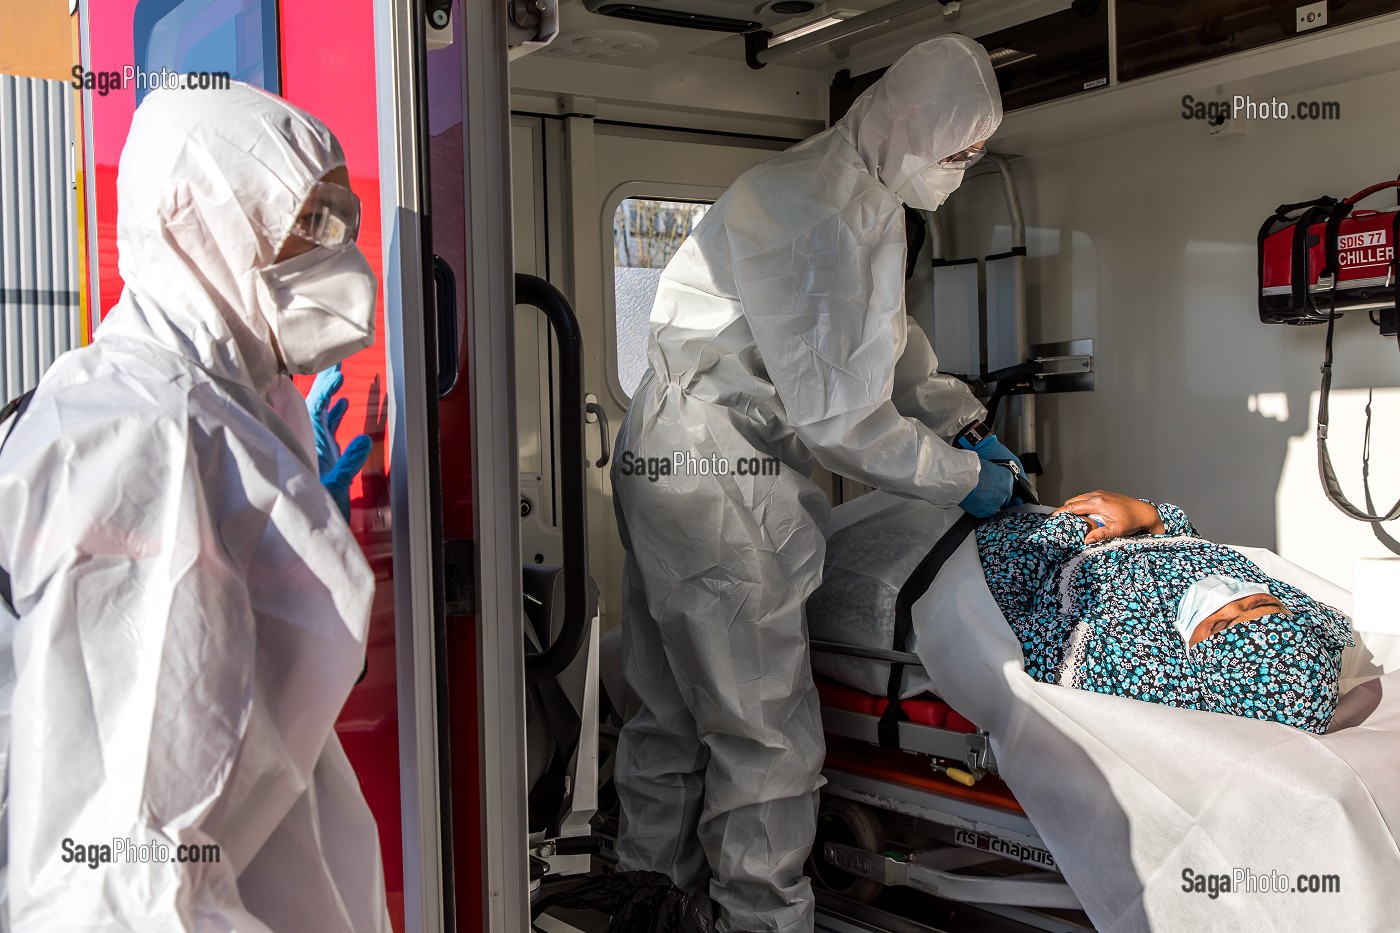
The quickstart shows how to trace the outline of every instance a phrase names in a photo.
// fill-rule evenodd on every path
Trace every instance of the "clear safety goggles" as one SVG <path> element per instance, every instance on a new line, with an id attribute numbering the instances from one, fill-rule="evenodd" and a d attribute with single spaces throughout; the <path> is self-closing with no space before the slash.
<path id="1" fill-rule="evenodd" d="M 955 169 L 966 169 L 979 160 L 985 153 L 985 144 L 978 144 L 939 160 L 940 165 Z"/>
<path id="2" fill-rule="evenodd" d="M 321 181 L 312 187 L 289 234 L 333 250 L 342 249 L 356 242 L 360 225 L 361 207 L 359 198 L 347 186 Z"/>

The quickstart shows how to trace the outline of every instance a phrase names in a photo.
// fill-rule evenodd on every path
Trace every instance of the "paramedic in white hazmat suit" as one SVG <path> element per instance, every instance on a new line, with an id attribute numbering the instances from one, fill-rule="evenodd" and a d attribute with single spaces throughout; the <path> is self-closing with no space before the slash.
<path id="1" fill-rule="evenodd" d="M 335 502 L 320 481 L 307 408 L 287 373 L 314 373 L 373 342 L 377 281 L 354 240 L 359 218 L 339 143 L 320 121 L 270 95 L 237 83 L 230 90 L 155 90 L 136 112 L 119 165 L 117 239 L 124 291 L 88 346 L 64 355 L 49 370 L 0 454 L 0 564 L 10 571 L 17 620 L 0 609 L 0 734 L 8 763 L 0 865 L 6 868 L 3 920 L 14 930 L 267 931 L 389 931 L 376 826 L 332 726 L 362 667 L 374 578 Z"/>
<path id="2" fill-rule="evenodd" d="M 718 904 L 720 931 L 811 931 L 815 904 L 802 866 L 813 841 L 824 744 L 802 606 L 820 581 L 828 500 L 808 478 L 815 464 L 875 487 L 980 514 L 995 512 L 1012 494 L 1012 474 L 989 460 L 1011 456 L 1000 443 L 979 433 L 985 412 L 961 381 L 937 374 L 932 347 L 904 310 L 905 205 L 932 211 L 952 192 L 1002 118 L 995 74 L 983 48 L 955 35 L 924 42 L 899 60 L 834 127 L 748 171 L 717 201 L 665 269 L 651 315 L 650 369 L 632 400 L 614 459 L 663 458 L 678 464 L 673 475 L 645 476 L 615 466 L 613 484 L 626 558 L 625 676 L 640 705 L 622 731 L 617 779 L 624 818 L 618 852 L 623 868 L 663 871 L 679 885 Z M 683 465 L 685 456 L 729 463 L 729 475 L 704 475 Z"/>

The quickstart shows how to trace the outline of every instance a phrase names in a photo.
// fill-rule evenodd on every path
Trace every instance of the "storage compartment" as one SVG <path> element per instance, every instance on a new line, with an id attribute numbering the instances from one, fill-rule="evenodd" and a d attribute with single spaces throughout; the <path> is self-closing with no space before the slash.
<path id="1" fill-rule="evenodd" d="M 1075 0 L 1056 12 L 1002 30 L 974 37 L 987 49 L 997 75 L 1005 113 L 1107 86 L 1109 82 L 1108 3 L 1100 0 Z M 883 68 L 853 77 L 842 71 L 833 82 L 830 91 L 830 118 L 833 122 L 844 114 L 854 100 L 885 73 Z"/>
<path id="2" fill-rule="evenodd" d="M 1063 10 L 979 37 L 978 41 L 986 47 L 996 70 L 1004 108 L 1008 112 L 1107 86 L 1109 82 L 1109 48 L 1108 3 L 1095 0 L 1079 0 Z"/>
<path id="3" fill-rule="evenodd" d="M 1118 80 L 1127 81 L 1267 45 L 1323 29 L 1332 28 L 1400 10 L 1400 0 L 1326 0 L 1321 24 L 1316 8 L 1325 4 L 1271 0 L 1117 0 Z"/>

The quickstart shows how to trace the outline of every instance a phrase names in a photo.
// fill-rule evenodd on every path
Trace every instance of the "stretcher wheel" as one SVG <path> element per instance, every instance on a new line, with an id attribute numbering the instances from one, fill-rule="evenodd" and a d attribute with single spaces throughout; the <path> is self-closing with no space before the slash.
<path id="1" fill-rule="evenodd" d="M 884 889 L 882 884 L 844 871 L 827 861 L 823 855 L 825 843 L 832 842 L 876 853 L 884 853 L 886 846 L 884 832 L 874 811 L 867 806 L 841 798 L 823 795 L 818 815 L 816 840 L 806 868 L 816 887 L 860 903 L 872 903 Z"/>

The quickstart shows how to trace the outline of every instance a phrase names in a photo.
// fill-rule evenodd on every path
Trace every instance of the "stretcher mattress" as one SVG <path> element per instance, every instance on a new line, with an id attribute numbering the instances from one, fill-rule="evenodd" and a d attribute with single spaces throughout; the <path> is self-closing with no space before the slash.
<path id="1" fill-rule="evenodd" d="M 879 716 L 883 714 L 888 705 L 888 697 L 877 696 L 824 677 L 815 678 L 822 706 L 868 715 Z M 977 727 L 969 720 L 962 716 L 941 700 L 932 696 L 919 696 L 902 701 L 902 707 L 910 721 L 918 724 L 967 733 L 977 732 Z"/>
<path id="2" fill-rule="evenodd" d="M 1095 925 L 1100 931 L 1176 930 L 1390 931 L 1400 922 L 1400 843 L 1400 639 L 1357 631 L 1358 646 L 1343 657 L 1343 696 L 1330 733 L 1318 736 L 1273 723 L 1168 707 L 1041 683 L 1024 674 L 1020 647 L 985 585 L 974 537 L 961 546 L 914 609 L 913 643 L 938 696 L 989 732 L 1001 776 L 1036 827 Z M 931 527 L 949 527 L 958 514 L 879 492 L 834 509 L 828 534 L 857 521 L 893 516 L 906 525 L 911 511 Z M 1350 595 L 1266 551 L 1240 549 L 1267 572 L 1348 613 Z"/>

